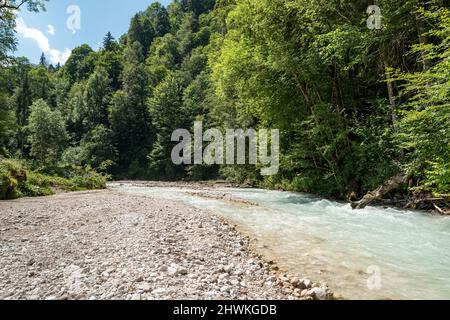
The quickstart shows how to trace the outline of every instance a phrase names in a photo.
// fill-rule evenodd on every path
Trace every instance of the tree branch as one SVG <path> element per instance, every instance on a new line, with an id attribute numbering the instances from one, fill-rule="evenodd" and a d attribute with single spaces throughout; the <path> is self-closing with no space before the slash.
<path id="1" fill-rule="evenodd" d="M 12 4 L 6 0 L 2 0 L 5 2 L 1 3 L 0 4 L 0 9 L 5 9 L 16 10 L 20 9 L 21 6 L 27 2 L 29 1 L 27 0 L 22 0 L 20 4 L 17 5 L 13 4 Z"/>

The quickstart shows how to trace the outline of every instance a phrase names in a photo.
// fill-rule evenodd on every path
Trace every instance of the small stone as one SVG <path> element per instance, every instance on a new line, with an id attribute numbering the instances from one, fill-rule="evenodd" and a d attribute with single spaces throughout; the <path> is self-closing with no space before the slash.
<path id="1" fill-rule="evenodd" d="M 299 278 L 295 277 L 293 277 L 289 279 L 289 282 L 295 287 L 297 287 L 300 281 Z"/>
<path id="2" fill-rule="evenodd" d="M 220 274 L 218 278 L 221 280 L 223 280 L 227 278 L 229 278 L 229 274 L 227 273 L 222 273 L 224 274 Z"/>
<path id="3" fill-rule="evenodd" d="M 177 274 L 180 275 L 186 275 L 188 274 L 188 270 L 185 268 L 181 268 L 177 270 Z"/>
<path id="4" fill-rule="evenodd" d="M 142 292 L 147 292 L 151 291 L 151 287 L 150 284 L 146 283 L 141 283 L 143 284 L 138 285 L 137 289 L 138 287 L 138 289 L 144 291 Z"/>
<path id="5" fill-rule="evenodd" d="M 164 265 L 162 266 L 161 266 L 159 270 L 162 272 L 167 272 L 168 271 L 168 267 Z"/>
<path id="6" fill-rule="evenodd" d="M 292 288 L 285 288 L 284 287 L 283 292 L 288 295 L 293 294 L 293 292 Z"/>
<path id="7" fill-rule="evenodd" d="M 230 273 L 231 271 L 234 267 L 234 265 L 232 264 L 227 266 L 226 265 L 223 269 L 226 273 Z"/>
<path id="8" fill-rule="evenodd" d="M 141 275 L 137 277 L 135 281 L 138 282 L 143 282 L 144 281 L 144 277 Z"/>
<path id="9" fill-rule="evenodd" d="M 305 280 L 298 280 L 298 281 L 295 286 L 297 288 L 302 290 L 307 289 L 308 289 L 304 281 Z"/>
<path id="10" fill-rule="evenodd" d="M 153 296 L 154 295 L 160 295 L 166 293 L 166 289 L 164 288 L 158 288 L 160 289 L 156 289 L 151 292 Z"/>
<path id="11" fill-rule="evenodd" d="M 303 281 L 303 282 L 306 288 L 312 288 L 312 282 L 310 280 L 306 279 L 304 280 Z"/>
<path id="12" fill-rule="evenodd" d="M 315 287 L 308 291 L 308 295 L 313 297 L 314 298 L 318 300 L 326 300 L 327 296 L 327 292 L 325 288 L 317 287 Z"/>
<path id="13" fill-rule="evenodd" d="M 270 267 L 270 270 L 275 271 L 279 271 L 279 267 L 275 265 L 274 265 Z"/>
<path id="14" fill-rule="evenodd" d="M 174 276 L 182 275 L 186 275 L 188 274 L 188 270 L 186 268 L 179 266 L 175 264 L 172 264 L 168 269 L 167 271 L 169 275 Z"/>
<path id="15" fill-rule="evenodd" d="M 341 294 L 337 293 L 333 293 L 332 298 L 335 300 L 342 300 L 343 298 L 343 296 Z"/>
<path id="16" fill-rule="evenodd" d="M 298 289 L 294 289 L 293 294 L 295 296 L 300 298 L 301 296 L 302 298 L 302 290 L 297 288 Z"/>
<path id="17" fill-rule="evenodd" d="M 229 292 L 231 290 L 229 286 L 224 286 L 222 287 L 221 287 L 220 291 L 223 292 Z"/>
<path id="18" fill-rule="evenodd" d="M 132 295 L 131 300 L 142 300 L 142 297 L 140 293 L 137 293 Z"/>

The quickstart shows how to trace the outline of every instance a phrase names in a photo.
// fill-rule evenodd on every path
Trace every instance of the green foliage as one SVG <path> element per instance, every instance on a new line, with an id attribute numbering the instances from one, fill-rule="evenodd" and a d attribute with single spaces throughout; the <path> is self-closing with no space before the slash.
<path id="1" fill-rule="evenodd" d="M 119 45 L 115 40 L 115 39 L 111 33 L 112 32 L 108 32 L 105 36 L 103 40 L 102 48 L 106 51 L 116 51 L 120 49 Z"/>
<path id="2" fill-rule="evenodd" d="M 31 113 L 29 119 L 29 123 L 26 129 L 29 133 L 28 141 L 31 146 L 30 153 L 40 166 L 49 167 L 55 166 L 60 159 L 61 155 L 67 144 L 68 136 L 65 127 L 63 118 L 61 114 L 58 110 L 52 111 L 45 101 L 41 99 L 33 103 L 31 107 Z"/>
<path id="3" fill-rule="evenodd" d="M 72 147 L 65 150 L 62 159 L 63 163 L 66 163 L 79 166 L 89 166 L 99 171 L 108 171 L 110 167 L 114 166 L 118 156 L 117 150 L 113 144 L 113 140 L 112 131 L 103 125 L 99 125 L 85 135 L 78 146 Z"/>
<path id="4" fill-rule="evenodd" d="M 84 168 L 78 167 L 70 167 L 64 169 L 66 177 L 60 177 L 44 175 L 27 169 L 27 167 L 17 160 L 6 159 L 0 160 L 0 200 L 13 199 L 26 196 L 32 197 L 39 196 L 45 196 L 52 195 L 54 191 L 60 189 L 70 191 L 76 191 L 105 188 L 107 177 L 99 174 L 88 167 Z"/>
<path id="5" fill-rule="evenodd" d="M 22 78 L 20 85 L 16 89 L 13 98 L 15 105 L 16 120 L 18 127 L 18 135 L 17 133 L 19 147 L 22 154 L 24 154 L 24 145 L 26 141 L 26 133 L 24 128 L 28 123 L 29 112 L 30 113 L 29 109 L 32 103 L 32 93 L 30 88 L 29 81 L 28 73 L 25 73 Z"/>
<path id="6" fill-rule="evenodd" d="M 355 177 L 344 166 L 350 166 L 354 158 L 352 145 L 360 143 L 355 136 L 350 135 L 356 122 L 361 121 L 355 113 L 361 107 L 362 91 L 368 86 L 376 84 L 358 79 L 352 75 L 353 70 L 361 68 L 357 63 L 366 52 L 364 48 L 364 32 L 357 30 L 358 20 L 343 27 L 341 21 L 330 21 L 329 13 L 318 10 L 313 18 L 308 8 L 314 9 L 320 4 L 315 1 L 307 4 L 302 1 L 291 2 L 277 1 L 238 1 L 236 6 L 228 15 L 227 21 L 228 31 L 218 52 L 211 54 L 213 75 L 219 98 L 224 101 L 223 106 L 232 106 L 235 121 L 239 127 L 267 127 L 278 128 L 283 131 L 284 154 L 281 173 L 284 179 L 290 180 L 302 176 L 301 181 L 311 180 L 307 185 L 310 192 L 342 195 L 349 191 Z"/>
<path id="7" fill-rule="evenodd" d="M 97 67 L 105 69 L 107 72 L 110 82 L 111 89 L 115 91 L 120 89 L 122 83 L 121 79 L 121 75 L 123 71 L 123 57 L 122 53 L 119 48 L 115 49 L 113 45 L 113 49 L 109 50 L 105 50 L 101 52 L 99 58 L 97 62 Z"/>
<path id="8" fill-rule="evenodd" d="M 107 125 L 108 121 L 108 117 L 107 113 L 111 98 L 111 91 L 109 75 L 105 69 L 100 67 L 90 76 L 86 83 L 86 86 L 84 90 L 83 101 L 83 105 L 84 109 L 79 111 L 83 120 L 82 121 L 84 127 L 88 132 L 98 125 Z"/>
<path id="9" fill-rule="evenodd" d="M 141 14 L 136 14 L 132 19 L 128 33 L 128 37 L 127 41 L 129 45 L 133 45 L 136 42 L 140 44 L 142 49 L 142 54 L 146 57 L 150 46 L 153 41 L 155 37 L 155 31 L 153 27 L 152 23 L 149 18 L 145 15 Z"/>
<path id="10" fill-rule="evenodd" d="M 213 9 L 215 4 L 215 0 L 182 0 L 180 1 L 181 9 L 185 12 L 191 12 L 198 16 L 209 11 Z"/>
<path id="11" fill-rule="evenodd" d="M 46 57 L 44 53 L 43 52 L 40 58 L 39 65 L 43 67 L 48 67 L 48 65 Z"/>
<path id="12" fill-rule="evenodd" d="M 154 2 L 146 9 L 144 15 L 148 18 L 151 23 L 154 33 L 155 37 L 162 37 L 170 31 L 170 25 L 169 16 L 167 11 L 165 7 L 163 7 L 159 2 Z"/>
<path id="13" fill-rule="evenodd" d="M 153 68 L 157 66 L 161 66 L 167 69 L 174 69 L 181 59 L 178 50 L 178 43 L 175 37 L 171 34 L 166 34 L 164 37 L 158 38 L 155 40 L 150 48 L 150 54 L 147 60 L 147 64 Z"/>
<path id="14" fill-rule="evenodd" d="M 0 19 L 0 63 L 3 64 L 6 62 L 10 51 L 15 50 L 17 45 L 14 31 L 15 25 L 15 16 L 12 11 L 7 11 L 3 9 L 0 9 L 0 17 L 3 19 Z"/>
<path id="15" fill-rule="evenodd" d="M 151 145 L 153 136 L 153 130 L 149 113 L 146 102 L 150 94 L 148 86 L 148 75 L 143 60 L 141 45 L 136 41 L 132 46 L 126 50 L 127 62 L 124 68 L 123 79 L 123 89 L 116 92 L 113 97 L 109 115 L 109 119 L 113 135 L 114 144 L 117 148 L 119 155 L 118 165 L 122 172 L 126 172 L 132 164 L 137 165 L 142 168 L 147 166 L 147 152 Z"/>
<path id="16" fill-rule="evenodd" d="M 36 12 L 40 11 L 45 11 L 45 5 L 44 5 L 47 0 L 5 0 L 0 3 L 0 66 L 4 64 L 8 60 L 10 52 L 15 50 L 17 42 L 16 41 L 14 28 L 16 27 L 15 18 L 16 20 L 16 10 L 23 6 L 29 11 Z"/>
<path id="17" fill-rule="evenodd" d="M 51 76 L 46 66 L 40 65 L 38 67 L 33 69 L 29 72 L 27 76 L 29 79 L 29 89 L 31 92 L 31 97 L 33 101 L 40 99 L 45 100 L 48 104 L 50 96 L 50 93 L 52 89 L 52 85 Z"/>
<path id="18" fill-rule="evenodd" d="M 0 199 L 11 199 L 19 197 L 21 195 L 20 188 L 27 180 L 27 171 L 18 163 L 12 160 L 0 160 Z"/>
<path id="19" fill-rule="evenodd" d="M 224 166 L 220 171 L 221 175 L 227 178 L 228 181 L 241 185 L 244 184 L 253 185 L 257 184 L 260 178 L 256 170 L 251 166 Z M 273 184 L 269 187 L 279 187 Z"/>
<path id="20" fill-rule="evenodd" d="M 429 190 L 433 190 L 437 195 L 445 194 L 449 195 L 450 185 L 450 162 L 448 161 L 449 157 L 444 159 L 436 159 L 436 162 L 428 162 L 428 168 L 425 172 L 426 176 L 426 180 L 424 182 L 424 187 Z"/>
<path id="21" fill-rule="evenodd" d="M 423 67 L 419 72 L 397 74 L 397 80 L 403 82 L 402 93 L 408 97 L 405 109 L 401 110 L 401 119 L 397 136 L 398 143 L 404 149 L 406 154 L 405 169 L 417 178 L 419 187 L 439 193 L 449 193 L 450 172 L 449 170 L 450 148 L 450 25 L 450 9 L 437 6 L 426 10 L 420 9 L 420 16 L 436 26 L 424 35 L 439 40 L 432 43 L 419 43 L 413 47 L 413 53 L 419 54 Z"/>
<path id="22" fill-rule="evenodd" d="M 71 55 L 64 66 L 64 69 L 68 77 L 72 83 L 77 82 L 86 78 L 90 72 L 94 69 L 95 66 L 92 60 L 94 51 L 86 44 L 85 44 L 73 49 Z"/>
<path id="23" fill-rule="evenodd" d="M 83 167 L 75 166 L 68 166 L 61 168 L 62 172 L 56 177 L 50 177 L 50 179 L 47 179 L 47 183 L 56 183 L 56 186 L 60 187 L 65 190 L 72 191 L 79 191 L 97 189 L 102 189 L 106 188 L 106 182 L 110 177 L 110 176 L 99 173 L 91 168 L 90 166 Z"/>
<path id="24" fill-rule="evenodd" d="M 171 149 L 174 145 L 171 142 L 171 136 L 173 131 L 179 128 L 183 128 L 183 124 L 184 116 L 182 112 L 182 101 L 183 87 L 179 80 L 173 76 L 169 76 L 161 84 L 156 87 L 152 97 L 149 101 L 149 110 L 152 116 L 152 122 L 157 134 L 155 143 L 149 157 L 150 163 L 150 168 L 155 175 L 164 179 L 173 179 L 177 177 L 177 170 L 171 160 Z"/>
<path id="25" fill-rule="evenodd" d="M 0 148 L 5 148 L 10 146 L 13 138 L 16 127 L 16 121 L 13 110 L 12 111 L 10 100 L 5 94 L 0 93 Z"/>

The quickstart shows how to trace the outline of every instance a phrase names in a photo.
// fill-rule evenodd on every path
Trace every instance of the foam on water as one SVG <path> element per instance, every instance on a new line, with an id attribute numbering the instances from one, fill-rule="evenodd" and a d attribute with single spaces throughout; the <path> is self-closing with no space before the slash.
<path id="1" fill-rule="evenodd" d="M 192 205 L 211 210 L 232 220 L 253 234 L 259 241 L 260 250 L 271 259 L 275 260 L 281 267 L 319 281 L 326 281 L 332 289 L 351 299 L 376 299 L 380 298 L 403 299 L 450 299 L 450 217 L 431 216 L 422 212 L 404 211 L 372 207 L 359 211 L 353 211 L 348 204 L 335 202 L 297 193 L 247 189 L 216 189 L 217 191 L 257 203 L 260 206 L 245 206 L 223 200 L 205 199 L 188 194 L 192 190 L 177 188 L 149 188 L 114 184 L 110 187 L 126 192 L 182 200 Z M 381 272 L 381 288 L 369 290 L 367 283 L 372 274 L 367 273 L 372 266 Z"/>

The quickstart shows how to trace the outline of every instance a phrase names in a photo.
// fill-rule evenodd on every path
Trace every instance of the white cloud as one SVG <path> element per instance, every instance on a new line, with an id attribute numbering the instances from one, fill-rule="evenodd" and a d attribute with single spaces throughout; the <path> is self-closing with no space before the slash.
<path id="1" fill-rule="evenodd" d="M 35 41 L 39 47 L 50 60 L 54 64 L 61 63 L 59 64 L 64 64 L 67 60 L 71 54 L 71 50 L 66 48 L 64 51 L 56 50 L 58 49 L 51 48 L 48 38 L 45 36 L 43 32 L 38 29 L 34 28 L 28 27 L 22 17 L 16 20 L 16 30 L 18 34 L 27 39 L 31 39 Z"/>
<path id="2" fill-rule="evenodd" d="M 48 26 L 47 33 L 51 35 L 54 35 L 55 33 L 55 27 L 53 25 L 49 24 Z"/>

